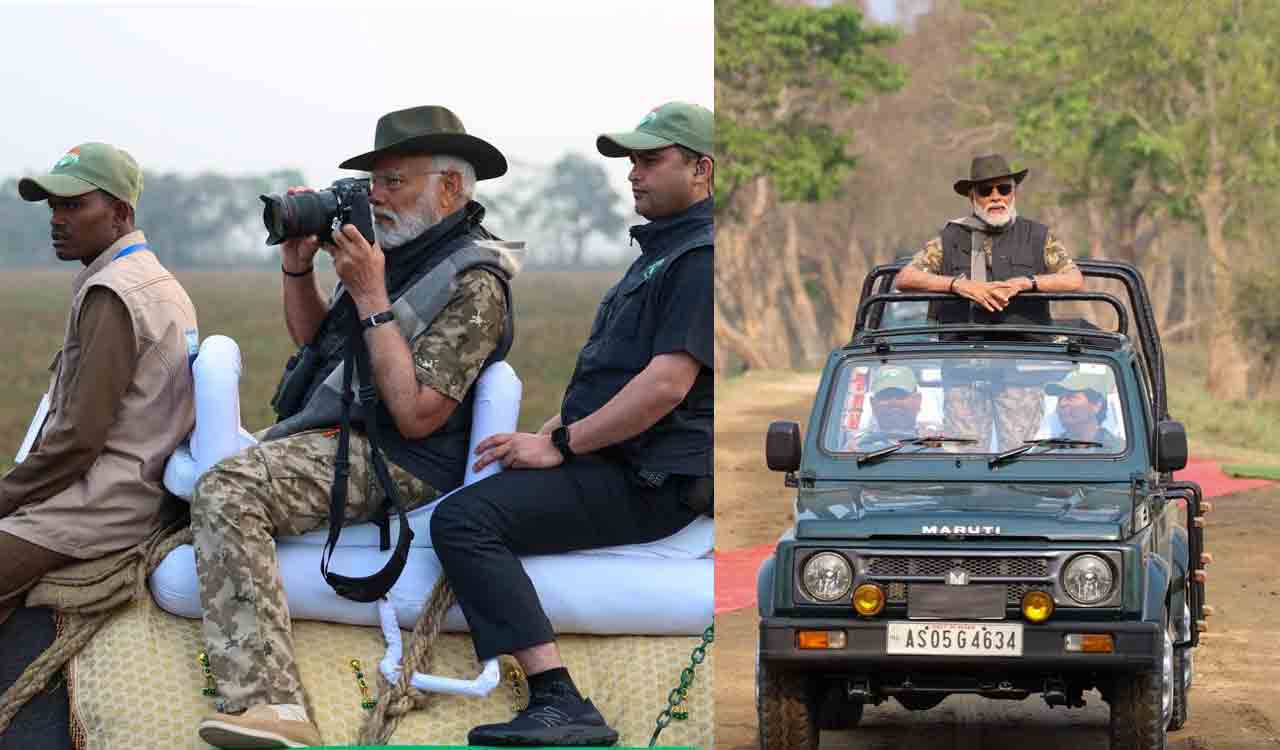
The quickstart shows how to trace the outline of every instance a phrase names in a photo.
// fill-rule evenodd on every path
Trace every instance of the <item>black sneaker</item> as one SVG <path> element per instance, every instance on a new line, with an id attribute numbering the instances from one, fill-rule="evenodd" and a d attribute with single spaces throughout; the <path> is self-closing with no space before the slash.
<path id="1" fill-rule="evenodd" d="M 528 708 L 518 713 L 510 722 L 475 727 L 468 735 L 468 745 L 479 746 L 613 746 L 618 740 L 618 733 L 606 724 L 605 720 L 590 700 L 559 691 L 533 695 Z"/>

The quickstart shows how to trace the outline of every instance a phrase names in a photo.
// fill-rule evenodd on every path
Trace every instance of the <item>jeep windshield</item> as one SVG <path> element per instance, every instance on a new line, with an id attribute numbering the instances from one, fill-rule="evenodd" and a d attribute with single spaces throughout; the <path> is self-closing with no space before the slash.
<path id="1" fill-rule="evenodd" d="M 1017 459 L 1117 455 L 1126 452 L 1126 416 L 1117 389 L 1117 374 L 1107 362 L 1029 356 L 955 356 L 927 357 L 856 358 L 845 361 L 837 373 L 822 432 L 823 449 L 828 453 L 857 455 L 861 462 L 943 454 L 1000 454 L 1026 447 Z"/>

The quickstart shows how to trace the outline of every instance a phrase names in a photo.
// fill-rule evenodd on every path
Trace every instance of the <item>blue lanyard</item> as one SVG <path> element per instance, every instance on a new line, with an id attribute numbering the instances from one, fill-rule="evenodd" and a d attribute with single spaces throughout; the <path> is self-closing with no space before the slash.
<path id="1" fill-rule="evenodd" d="M 136 251 L 144 249 L 149 249 L 149 244 L 145 243 L 137 243 L 126 247 L 122 249 L 114 256 L 113 260 L 116 260 L 126 256 Z"/>

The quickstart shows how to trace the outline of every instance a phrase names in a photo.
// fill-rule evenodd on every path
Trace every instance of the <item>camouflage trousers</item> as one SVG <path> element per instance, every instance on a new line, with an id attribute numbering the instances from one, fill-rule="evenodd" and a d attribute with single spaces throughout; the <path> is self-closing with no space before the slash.
<path id="1" fill-rule="evenodd" d="M 1003 450 L 1021 445 L 1024 441 L 1032 439 L 1040 426 L 1043 417 L 1044 391 L 1037 387 L 1009 386 L 965 386 L 946 387 L 944 398 L 944 435 L 978 438 L 977 450 L 985 449 L 989 441 L 994 420 L 997 443 L 991 450 Z"/>
<path id="2" fill-rule="evenodd" d="M 305 432 L 249 448 L 220 462 L 201 477 L 194 491 L 191 510 L 195 554 L 203 617 L 202 635 L 225 712 L 238 712 L 254 705 L 287 703 L 307 705 L 295 660 L 291 623 L 278 566 L 274 537 L 300 534 L 327 527 L 337 441 L 335 430 Z M 344 525 L 366 521 L 382 506 L 383 496 L 372 469 L 367 438 L 353 430 L 350 445 L 350 478 Z M 402 500 L 409 507 L 421 506 L 440 494 L 391 462 L 386 464 Z"/>

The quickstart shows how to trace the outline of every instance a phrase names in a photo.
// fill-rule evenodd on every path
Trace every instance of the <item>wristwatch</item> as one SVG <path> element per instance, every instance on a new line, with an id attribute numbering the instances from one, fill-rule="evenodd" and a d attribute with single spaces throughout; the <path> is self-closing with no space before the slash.
<path id="1" fill-rule="evenodd" d="M 1027 278 L 1031 281 L 1031 286 L 1030 291 L 1034 292 L 1038 292 L 1038 284 L 1035 275 L 1028 275 Z"/>
<path id="2" fill-rule="evenodd" d="M 361 319 L 361 324 L 363 329 L 368 329 L 376 327 L 395 320 L 395 315 L 393 310 L 388 310 L 370 315 L 370 316 Z"/>
<path id="3" fill-rule="evenodd" d="M 551 441 L 553 445 L 561 454 L 566 463 L 572 460 L 576 454 L 572 450 L 569 443 L 570 439 L 569 430 L 568 426 L 563 425 L 551 431 Z"/>

